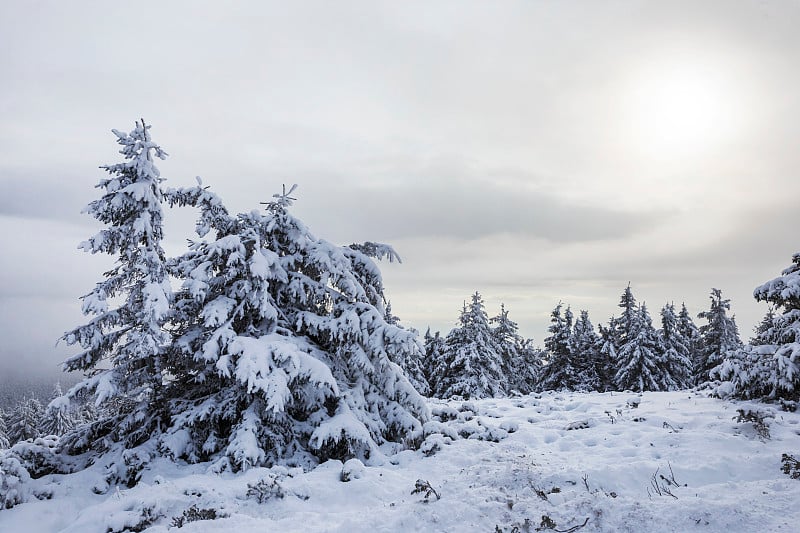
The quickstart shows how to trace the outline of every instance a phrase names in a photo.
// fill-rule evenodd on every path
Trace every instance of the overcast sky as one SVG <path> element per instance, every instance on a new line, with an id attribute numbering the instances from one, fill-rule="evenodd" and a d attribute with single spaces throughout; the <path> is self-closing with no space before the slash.
<path id="1" fill-rule="evenodd" d="M 0 367 L 0 376 L 21 370 L 54 371 L 71 349 L 53 346 L 62 332 L 83 322 L 78 299 L 98 281 L 110 260 L 77 251 L 77 244 L 100 228 L 81 208 L 97 196 L 98 165 L 120 161 L 111 128 L 130 130 L 140 116 L 153 125 L 153 137 L 171 156 L 159 166 L 168 186 L 191 185 L 198 174 L 237 212 L 257 208 L 284 184 L 299 183 L 294 211 L 318 236 L 341 244 L 369 240 L 392 243 L 405 261 L 383 267 L 387 295 L 406 326 L 450 330 L 465 299 L 477 289 L 484 295 L 491 316 L 503 301 L 525 335 L 542 344 L 551 310 L 560 301 L 588 311 L 595 323 L 608 321 L 627 282 L 655 316 L 666 301 L 685 302 L 694 315 L 707 307 L 710 288 L 719 286 L 729 298 L 745 339 L 766 309 L 752 299 L 753 287 L 778 275 L 798 248 L 800 181 L 800 5 L 797 1 L 639 2 L 465 2 L 52 2 L 0 1 Z M 191 231 L 190 215 L 169 215 L 166 231 L 170 250 L 176 254 Z"/>

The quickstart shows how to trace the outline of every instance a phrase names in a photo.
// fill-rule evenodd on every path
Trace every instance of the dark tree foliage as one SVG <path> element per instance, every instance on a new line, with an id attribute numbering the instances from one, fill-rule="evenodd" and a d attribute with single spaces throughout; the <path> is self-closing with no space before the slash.
<path id="1" fill-rule="evenodd" d="M 709 309 L 698 314 L 698 317 L 707 321 L 699 330 L 701 343 L 694 370 L 694 381 L 698 386 L 711 380 L 710 371 L 721 364 L 729 352 L 735 352 L 742 348 L 742 343 L 739 337 L 738 328 L 733 317 L 729 317 L 727 313 L 730 309 L 730 299 L 722 299 L 722 293 L 720 289 L 713 288 L 710 295 L 711 304 Z"/>
<path id="2" fill-rule="evenodd" d="M 442 398 L 458 397 L 467 398 L 476 398 L 489 397 L 504 394 L 505 390 L 504 385 L 503 360 L 489 321 L 481 295 L 477 292 L 472 295 L 470 305 L 464 304 L 459 320 L 459 325 L 448 334 L 445 343 L 445 350 L 436 371 L 440 377 L 433 395 Z"/>

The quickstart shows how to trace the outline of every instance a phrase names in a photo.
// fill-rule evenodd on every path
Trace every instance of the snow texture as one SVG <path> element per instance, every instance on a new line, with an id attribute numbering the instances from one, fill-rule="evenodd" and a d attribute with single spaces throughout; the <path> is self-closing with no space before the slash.
<path id="1" fill-rule="evenodd" d="M 442 431 L 428 435 L 424 449 L 401 451 L 370 467 L 331 459 L 310 471 L 282 466 L 270 468 L 255 467 L 237 474 L 208 472 L 209 464 L 181 465 L 165 459 L 153 459 L 142 472 L 139 484 L 130 489 L 122 485 L 99 495 L 90 489 L 105 478 L 103 463 L 72 474 L 49 474 L 36 479 L 14 478 L 15 464 L 7 455 L 0 459 L 0 467 L 12 474 L 0 479 L 6 499 L 23 492 L 28 501 L 0 512 L 0 531 L 102 533 L 137 527 L 149 533 L 172 531 L 175 518 L 203 516 L 213 510 L 217 518 L 187 522 L 181 530 L 196 532 L 410 531 L 439 532 L 537 530 L 546 516 L 560 531 L 583 524 L 582 532 L 682 532 L 795 531 L 799 518 L 800 482 L 781 472 L 781 455 L 800 449 L 800 415 L 752 402 L 722 400 L 686 392 L 642 392 L 637 409 L 628 405 L 631 394 L 556 392 L 514 398 L 431 402 L 432 421 Z M 737 410 L 761 412 L 771 435 L 763 440 L 752 422 L 737 420 Z M 429 484 L 441 498 L 413 492 L 419 479 Z M 485 438 L 464 438 L 472 429 Z"/>

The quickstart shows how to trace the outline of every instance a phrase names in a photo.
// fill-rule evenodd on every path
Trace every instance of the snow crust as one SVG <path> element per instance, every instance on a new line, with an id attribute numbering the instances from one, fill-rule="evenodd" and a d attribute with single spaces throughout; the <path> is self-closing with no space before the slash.
<path id="1" fill-rule="evenodd" d="M 383 465 L 366 467 L 355 462 L 328 461 L 309 472 L 283 466 L 250 469 L 240 474 L 211 474 L 208 464 L 184 465 L 156 458 L 142 474 L 142 481 L 132 489 L 120 487 L 100 496 L 89 489 L 102 481 L 104 471 L 100 465 L 72 474 L 21 480 L 30 501 L 0 512 L 0 531 L 85 533 L 119 531 L 136 523 L 145 508 L 157 518 L 145 532 L 176 531 L 171 522 L 191 507 L 215 509 L 218 519 L 186 522 L 180 532 L 236 531 L 242 533 L 269 531 L 427 531 L 448 532 L 510 530 L 535 531 L 545 515 L 562 530 L 588 522 L 580 531 L 685 532 L 795 531 L 800 520 L 800 481 L 781 473 L 781 454 L 800 451 L 800 413 L 783 412 L 773 405 L 717 400 L 692 391 L 675 392 L 615 393 L 550 393 L 513 398 L 474 400 L 469 403 L 430 401 L 434 419 L 424 427 L 427 438 L 422 448 L 387 455 Z M 769 425 L 770 438 L 762 440 L 751 422 L 736 422 L 738 409 L 761 411 Z M 652 487 L 653 476 L 675 479 L 668 495 L 655 493 Z M 429 482 L 441 499 L 411 493 L 419 479 Z M 254 499 L 252 487 L 260 482 L 269 489 L 262 504 Z"/>

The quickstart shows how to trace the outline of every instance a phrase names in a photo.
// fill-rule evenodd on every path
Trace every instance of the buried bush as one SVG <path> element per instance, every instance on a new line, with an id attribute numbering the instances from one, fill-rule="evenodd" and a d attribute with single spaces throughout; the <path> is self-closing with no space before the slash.
<path id="1" fill-rule="evenodd" d="M 272 499 L 282 499 L 287 495 L 279 476 L 270 473 L 267 477 L 261 479 L 257 482 L 252 484 L 248 484 L 248 489 L 246 495 L 248 498 L 256 500 L 260 505 Z"/>
<path id="2" fill-rule="evenodd" d="M 734 418 L 737 423 L 749 423 L 751 424 L 760 440 L 765 441 L 770 438 L 770 433 L 768 419 L 770 416 L 762 412 L 753 410 L 737 409 L 738 416 Z"/>
<path id="3" fill-rule="evenodd" d="M 29 492 L 27 485 L 31 478 L 29 474 L 20 461 L 16 457 L 6 454 L 0 456 L 0 509 L 9 509 L 18 504 L 26 502 L 28 498 Z"/>
<path id="4" fill-rule="evenodd" d="M 215 508 L 209 508 L 199 509 L 196 505 L 192 505 L 189 509 L 184 510 L 181 516 L 173 518 L 172 523 L 173 527 L 181 528 L 186 524 L 191 522 L 209 520 L 214 520 L 218 518 L 224 518 L 228 515 L 219 513 Z"/>
<path id="5" fill-rule="evenodd" d="M 800 479 L 800 462 L 796 458 L 791 455 L 784 453 L 781 458 L 782 468 L 782 472 L 788 476 L 793 479 Z"/>
<path id="6" fill-rule="evenodd" d="M 415 484 L 415 487 L 411 494 L 423 494 L 423 500 L 426 504 L 429 502 L 431 497 L 435 496 L 436 500 L 439 500 L 441 496 L 432 486 L 427 480 L 418 479 Z"/>

